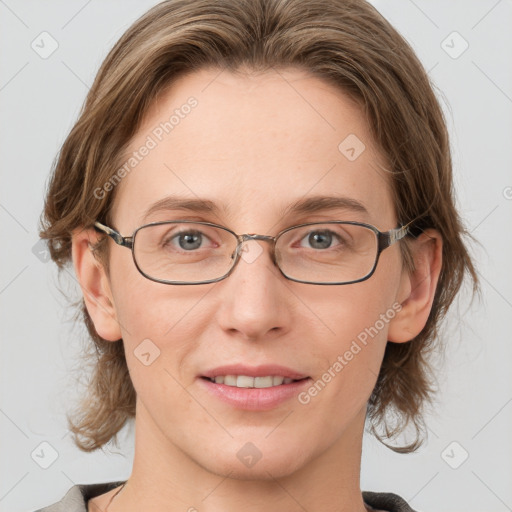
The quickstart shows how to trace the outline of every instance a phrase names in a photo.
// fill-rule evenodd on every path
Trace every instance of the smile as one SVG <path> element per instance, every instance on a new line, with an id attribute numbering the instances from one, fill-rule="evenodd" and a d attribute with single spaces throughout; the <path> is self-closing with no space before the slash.
<path id="1" fill-rule="evenodd" d="M 218 384 L 223 384 L 227 386 L 242 388 L 266 388 L 289 384 L 297 380 L 296 379 L 280 376 L 263 376 L 255 377 L 243 375 L 222 375 L 220 376 L 208 378 L 211 382 Z"/>

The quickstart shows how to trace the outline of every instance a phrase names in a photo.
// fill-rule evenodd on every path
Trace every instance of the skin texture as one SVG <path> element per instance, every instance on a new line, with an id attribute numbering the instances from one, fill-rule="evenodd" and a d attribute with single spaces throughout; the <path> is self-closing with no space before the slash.
<path id="1" fill-rule="evenodd" d="M 441 238 L 433 229 L 415 241 L 414 254 L 417 269 L 411 276 L 403 269 L 398 243 L 383 252 L 374 276 L 364 282 L 342 286 L 312 285 L 288 281 L 272 263 L 267 242 L 249 241 L 263 250 L 251 264 L 242 259 L 230 277 L 217 283 L 189 286 L 171 286 L 149 281 L 136 270 L 130 251 L 111 242 L 111 273 L 108 278 L 88 247 L 99 235 L 93 231 L 76 229 L 73 239 L 73 262 L 87 305 L 99 335 L 108 340 L 123 339 L 130 374 L 137 393 L 135 456 L 132 475 L 108 511 L 182 511 L 194 507 L 199 511 L 286 511 L 364 512 L 359 480 L 362 439 L 367 401 L 375 384 L 387 341 L 407 342 L 421 331 L 428 318 L 441 265 Z M 179 79 L 155 102 L 131 143 L 131 150 L 139 149 L 153 129 L 193 95 L 199 104 L 119 183 L 113 208 L 113 226 L 127 237 L 142 223 L 174 218 L 204 220 L 227 226 L 236 232 L 274 235 L 288 226 L 310 221 L 349 220 L 368 222 L 384 232 L 397 225 L 383 158 L 376 149 L 358 106 L 340 91 L 301 70 L 292 68 L 240 75 L 214 69 L 204 69 Z M 282 364 L 310 376 L 315 382 L 350 346 L 359 333 L 376 322 L 395 303 L 403 308 L 307 405 L 294 398 L 269 411 L 237 410 L 206 393 L 197 381 L 201 372 L 227 363 Z M 369 214 L 339 210 L 283 218 L 279 211 L 299 198 L 318 194 L 347 196 L 365 204 Z M 218 215 L 163 211 L 143 220 L 146 207 L 171 193 L 190 198 L 208 198 L 229 208 Z M 355 134 L 367 147 L 357 159 L 351 162 L 337 148 L 349 134 Z M 149 367 L 142 364 L 133 351 L 147 337 L 159 348 L 161 354 Z M 261 451 L 261 459 L 250 468 L 241 463 L 236 453 L 249 441 Z M 89 501 L 89 510 L 104 510 L 114 491 Z"/>

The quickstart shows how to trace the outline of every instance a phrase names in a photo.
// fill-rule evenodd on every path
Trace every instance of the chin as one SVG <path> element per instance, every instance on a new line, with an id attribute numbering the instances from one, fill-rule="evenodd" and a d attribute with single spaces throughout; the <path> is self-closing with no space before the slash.
<path id="1" fill-rule="evenodd" d="M 257 480 L 268 481 L 289 476 L 302 468 L 307 462 L 309 458 L 307 449 L 299 443 L 290 443 L 289 447 L 273 446 L 270 442 L 258 449 L 256 443 L 248 442 L 239 446 L 233 451 L 228 448 L 223 452 L 214 455 L 214 459 L 204 460 L 204 456 L 197 462 L 209 471 L 220 476 L 240 480 Z M 297 446 L 301 446 L 301 450 L 297 450 Z"/>

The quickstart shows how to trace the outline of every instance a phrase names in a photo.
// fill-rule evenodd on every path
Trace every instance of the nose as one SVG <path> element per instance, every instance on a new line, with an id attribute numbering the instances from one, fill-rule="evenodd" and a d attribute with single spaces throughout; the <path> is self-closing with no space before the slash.
<path id="1" fill-rule="evenodd" d="M 286 279 L 274 264 L 270 244 L 252 237 L 243 241 L 240 251 L 240 257 L 238 263 L 228 278 L 222 281 L 221 292 L 221 298 L 217 312 L 218 321 L 223 330 L 239 337 L 246 339 L 256 340 L 268 337 L 270 332 L 274 333 L 287 331 L 289 327 L 290 313 L 293 309 L 287 304 L 290 300 L 291 293 L 283 283 Z M 273 237 L 264 237 L 268 239 Z"/>

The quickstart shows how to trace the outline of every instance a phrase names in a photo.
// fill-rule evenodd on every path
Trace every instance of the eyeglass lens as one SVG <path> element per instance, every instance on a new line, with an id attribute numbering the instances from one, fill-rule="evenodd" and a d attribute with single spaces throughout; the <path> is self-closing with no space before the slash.
<path id="1" fill-rule="evenodd" d="M 134 254 L 136 262 L 142 272 L 153 279 L 174 282 L 198 282 L 214 280 L 226 275 L 234 264 L 238 239 L 230 232 L 224 229 L 198 223 L 169 223 L 147 225 L 137 231 L 134 243 Z M 367 227 L 354 224 L 328 223 L 319 223 L 295 228 L 283 232 L 276 242 L 276 260 L 283 273 L 293 279 L 310 282 L 348 282 L 358 280 L 368 275 L 373 269 L 377 254 L 378 242 L 376 233 Z M 263 243 L 258 240 L 251 243 Z"/>

